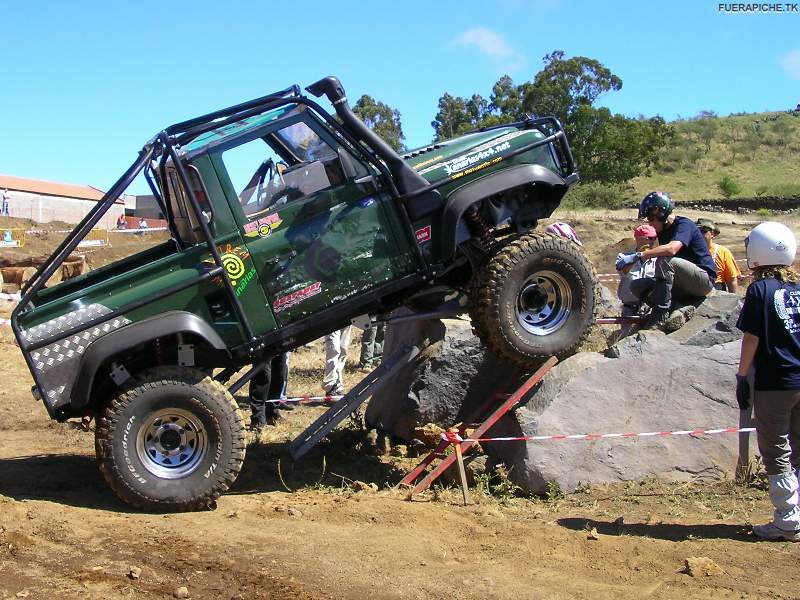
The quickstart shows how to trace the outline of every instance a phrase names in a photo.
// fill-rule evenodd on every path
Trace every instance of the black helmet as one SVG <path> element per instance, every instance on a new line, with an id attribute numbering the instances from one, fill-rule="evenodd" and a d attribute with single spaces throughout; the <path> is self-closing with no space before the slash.
<path id="1" fill-rule="evenodd" d="M 674 203 L 667 193 L 659 191 L 655 191 L 650 193 L 641 201 L 639 209 L 638 218 L 642 219 L 646 218 L 665 222 L 674 209 Z"/>

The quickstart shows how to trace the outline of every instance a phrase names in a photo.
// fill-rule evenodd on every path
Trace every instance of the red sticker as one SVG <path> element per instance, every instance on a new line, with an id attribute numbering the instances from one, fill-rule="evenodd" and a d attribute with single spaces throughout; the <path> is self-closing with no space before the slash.
<path id="1" fill-rule="evenodd" d="M 276 313 L 289 308 L 321 292 L 321 282 L 316 282 L 308 286 L 283 297 L 277 299 L 273 304 L 273 309 Z"/>
<path id="2" fill-rule="evenodd" d="M 418 245 L 419 244 L 429 241 L 431 238 L 431 226 L 429 225 L 416 231 L 415 234 Z"/>

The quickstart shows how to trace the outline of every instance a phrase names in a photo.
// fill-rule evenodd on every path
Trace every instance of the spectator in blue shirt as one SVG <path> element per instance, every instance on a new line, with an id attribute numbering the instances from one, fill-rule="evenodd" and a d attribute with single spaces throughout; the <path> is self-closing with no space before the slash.
<path id="1" fill-rule="evenodd" d="M 654 278 L 644 278 L 632 291 L 653 308 L 644 327 L 672 331 L 683 325 L 693 312 L 693 305 L 670 315 L 673 299 L 690 302 L 706 297 L 713 289 L 717 274 L 715 264 L 704 238 L 695 223 L 690 219 L 673 214 L 674 203 L 665 192 L 652 192 L 642 200 L 639 210 L 639 220 L 645 219 L 657 231 L 659 245 L 640 252 L 621 253 L 617 256 L 616 267 L 620 271 L 638 259 L 644 261 L 651 258 L 657 258 Z"/>
<path id="2" fill-rule="evenodd" d="M 753 282 L 748 288 L 737 326 L 743 333 L 740 361 L 737 373 L 736 398 L 741 410 L 749 411 L 752 397 L 759 450 L 768 476 L 770 499 L 774 507 L 773 519 L 768 524 L 753 526 L 753 534 L 762 539 L 800 542 L 800 502 L 798 502 L 800 467 L 800 278 L 792 268 L 796 253 L 796 238 L 789 228 L 779 223 L 765 222 L 754 228 L 745 240 L 748 266 L 753 270 Z M 748 375 L 752 366 L 754 373 L 752 393 Z"/>

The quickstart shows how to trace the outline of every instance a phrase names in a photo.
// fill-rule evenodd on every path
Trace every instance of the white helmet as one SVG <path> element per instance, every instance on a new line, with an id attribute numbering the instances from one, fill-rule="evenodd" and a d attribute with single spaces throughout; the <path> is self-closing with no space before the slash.
<path id="1" fill-rule="evenodd" d="M 582 247 L 582 242 L 573 228 L 573 227 L 566 223 L 562 222 L 557 222 L 549 225 L 544 229 L 545 233 L 549 233 L 569 239 Z"/>
<path id="2" fill-rule="evenodd" d="M 792 265 L 795 259 L 797 245 L 795 236 L 787 226 L 776 222 L 764 222 L 755 227 L 745 239 L 748 268 L 779 265 L 788 266 Z"/>

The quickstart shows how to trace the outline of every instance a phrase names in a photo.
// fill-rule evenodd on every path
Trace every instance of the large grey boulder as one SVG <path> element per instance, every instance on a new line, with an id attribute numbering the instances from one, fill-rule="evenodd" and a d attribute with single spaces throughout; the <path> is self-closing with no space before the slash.
<path id="1" fill-rule="evenodd" d="M 525 405 L 500 420 L 490 432 L 490 437 L 588 433 L 622 433 L 736 426 L 739 414 L 732 391 L 741 333 L 733 327 L 741 305 L 736 294 L 714 293 L 699 306 L 695 317 L 682 329 L 668 336 L 658 332 L 643 332 L 624 339 L 617 344 L 619 358 L 608 358 L 597 352 L 580 352 L 555 366 Z M 368 426 L 406 440 L 415 438 L 414 428 L 430 422 L 445 428 L 462 421 L 499 392 L 511 392 L 518 369 L 493 357 L 473 334 L 467 321 L 441 321 L 420 321 L 395 326 L 387 330 L 385 352 L 410 343 L 422 343 L 426 359 L 409 366 L 381 394 L 370 400 L 365 419 Z M 566 491 L 573 491 L 579 482 L 595 483 L 634 480 L 652 475 L 672 479 L 733 474 L 736 467 L 738 436 L 723 434 L 701 438 L 676 437 L 550 442 L 499 442 L 482 444 L 492 464 L 505 463 L 514 482 L 533 492 L 545 492 L 550 480 Z M 606 295 L 607 309 L 614 311 L 613 296 Z"/>
<path id="2" fill-rule="evenodd" d="M 556 366 L 533 401 L 516 412 L 517 426 L 522 435 L 645 432 L 727 427 L 737 425 L 739 414 L 733 392 L 733 381 L 739 353 L 739 343 L 735 341 L 709 348 L 681 344 L 657 332 L 646 332 L 620 343 L 620 358 L 574 356 Z M 613 439 L 589 441 L 550 441 L 521 443 L 515 448 L 497 448 L 516 482 L 532 492 L 544 492 L 552 480 L 564 491 L 573 491 L 581 482 L 594 483 L 635 480 L 650 476 L 679 480 L 697 477 L 720 477 L 733 474 L 737 463 L 738 441 L 737 435 L 721 434 L 698 437 L 681 436 Z"/>

